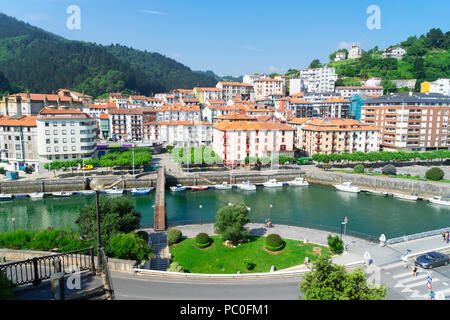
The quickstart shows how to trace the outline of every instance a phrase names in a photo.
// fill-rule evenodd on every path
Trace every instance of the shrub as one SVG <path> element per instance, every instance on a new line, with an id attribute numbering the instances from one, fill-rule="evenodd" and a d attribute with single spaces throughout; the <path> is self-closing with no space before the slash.
<path id="1" fill-rule="evenodd" d="M 183 268 L 176 262 L 172 262 L 169 267 L 169 268 L 166 269 L 167 272 L 184 272 Z"/>
<path id="2" fill-rule="evenodd" d="M 361 164 L 359 164 L 355 166 L 353 170 L 354 172 L 355 173 L 359 173 L 357 174 L 364 173 L 364 166 Z"/>
<path id="3" fill-rule="evenodd" d="M 442 180 L 444 176 L 444 173 L 442 169 L 435 167 L 432 168 L 426 171 L 425 177 L 430 180 L 437 181 Z"/>
<path id="4" fill-rule="evenodd" d="M 14 296 L 11 287 L 11 282 L 1 270 L 0 272 L 0 300 L 6 300 L 13 299 Z"/>
<path id="5" fill-rule="evenodd" d="M 139 231 L 135 233 L 138 234 L 136 235 L 142 238 L 147 242 L 145 243 L 148 243 L 149 237 L 148 233 L 144 231 Z"/>
<path id="6" fill-rule="evenodd" d="M 244 259 L 244 265 L 246 270 L 250 270 L 255 269 L 253 268 L 257 265 L 255 263 L 248 259 Z"/>
<path id="7" fill-rule="evenodd" d="M 212 243 L 212 239 L 207 235 L 209 234 L 203 233 L 198 233 L 196 237 L 195 242 L 198 248 L 204 248 L 208 246 Z"/>
<path id="8" fill-rule="evenodd" d="M 168 245 L 174 244 L 180 241 L 182 236 L 182 232 L 180 230 L 173 228 L 172 228 L 168 230 L 167 235 L 167 242 L 170 244 Z"/>
<path id="9" fill-rule="evenodd" d="M 330 233 L 328 236 L 328 244 L 330 248 L 331 251 L 336 254 L 341 254 L 343 251 L 343 242 L 339 237 L 337 234 L 334 238 Z"/>
<path id="10" fill-rule="evenodd" d="M 385 175 L 396 175 L 397 171 L 395 167 L 396 166 L 394 166 L 390 164 L 387 165 L 382 168 L 382 173 Z"/>
<path id="11" fill-rule="evenodd" d="M 140 261 L 148 259 L 151 254 L 151 251 L 144 239 L 133 232 L 127 234 L 123 233 L 117 234 L 112 237 L 109 242 L 107 249 L 107 253 L 110 257 L 114 258 Z"/>
<path id="12" fill-rule="evenodd" d="M 284 243 L 281 237 L 277 234 L 271 234 L 266 237 L 265 246 L 268 250 L 273 251 L 277 251 L 282 249 L 284 245 Z"/>
<path id="13" fill-rule="evenodd" d="M 323 169 L 326 170 L 330 170 L 332 167 L 332 165 L 328 163 L 326 163 L 323 165 Z"/>

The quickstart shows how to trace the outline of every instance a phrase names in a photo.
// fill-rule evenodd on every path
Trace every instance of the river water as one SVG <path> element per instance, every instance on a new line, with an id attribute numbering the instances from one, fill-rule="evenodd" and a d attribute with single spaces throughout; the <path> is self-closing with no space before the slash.
<path id="1" fill-rule="evenodd" d="M 166 212 L 168 222 L 200 223 L 200 216 L 203 223 L 213 222 L 218 209 L 230 203 L 244 203 L 250 208 L 249 215 L 252 222 L 261 222 L 270 217 L 274 223 L 307 226 L 339 232 L 344 217 L 348 216 L 347 232 L 356 232 L 376 237 L 383 233 L 389 238 L 438 229 L 450 226 L 450 207 L 433 204 L 423 201 L 410 202 L 393 198 L 367 195 L 363 193 L 355 194 L 336 191 L 333 187 L 320 185 L 311 185 L 307 187 L 287 187 L 271 189 L 260 187 L 255 191 L 245 191 L 237 189 L 227 190 L 213 190 L 176 192 L 166 191 Z M 15 218 L 15 228 L 29 229 L 60 228 L 70 226 L 76 229 L 75 221 L 79 208 L 95 202 L 95 196 L 75 195 L 69 198 L 57 198 L 49 196 L 41 200 L 33 201 L 28 198 L 0 202 L 0 232 L 14 229 L 12 218 Z M 153 219 L 154 194 L 143 196 L 133 196 L 129 193 L 124 193 L 123 197 L 129 198 L 142 215 L 141 226 L 151 226 Z M 104 194 L 99 197 L 112 197 Z"/>

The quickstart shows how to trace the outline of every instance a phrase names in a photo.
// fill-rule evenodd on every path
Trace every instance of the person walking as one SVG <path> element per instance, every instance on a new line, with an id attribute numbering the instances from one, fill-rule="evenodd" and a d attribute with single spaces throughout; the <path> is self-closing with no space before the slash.
<path id="1" fill-rule="evenodd" d="M 446 233 L 444 232 L 442 234 L 443 240 L 445 243 L 446 239 Z"/>
<path id="2" fill-rule="evenodd" d="M 412 272 L 415 277 L 417 277 L 417 267 L 418 266 L 414 265 L 412 267 Z"/>
<path id="3" fill-rule="evenodd" d="M 450 236 L 448 231 L 446 234 L 446 241 L 448 244 L 450 239 L 449 238 Z"/>

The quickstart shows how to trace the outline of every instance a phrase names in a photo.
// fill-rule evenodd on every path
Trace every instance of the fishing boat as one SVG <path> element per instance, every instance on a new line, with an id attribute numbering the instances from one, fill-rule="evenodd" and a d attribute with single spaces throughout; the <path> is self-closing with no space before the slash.
<path id="1" fill-rule="evenodd" d="M 393 197 L 396 198 L 404 200 L 414 201 L 418 200 L 418 196 L 414 195 L 408 195 L 397 193 L 393 193 Z"/>
<path id="2" fill-rule="evenodd" d="M 13 195 L 9 194 L 0 194 L 0 201 L 12 200 L 13 199 Z"/>
<path id="3" fill-rule="evenodd" d="M 428 198 L 428 201 L 432 203 L 437 204 L 443 205 L 450 206 L 450 199 L 445 200 L 443 197 L 439 196 L 436 196 L 432 198 Z"/>
<path id="4" fill-rule="evenodd" d="M 184 191 L 188 188 L 185 186 L 180 185 L 182 184 L 178 184 L 175 186 L 171 186 L 170 189 L 172 192 L 179 192 Z"/>
<path id="5" fill-rule="evenodd" d="M 300 177 L 295 178 L 294 180 L 286 182 L 291 186 L 307 186 L 310 184 L 307 181 Z"/>
<path id="6" fill-rule="evenodd" d="M 264 183 L 263 184 L 264 187 L 268 187 L 270 188 L 277 187 L 281 187 L 284 185 L 280 182 L 276 182 L 278 181 L 275 179 L 270 179 L 270 180 Z"/>
<path id="7" fill-rule="evenodd" d="M 374 190 L 366 190 L 366 194 L 369 195 L 387 196 L 388 194 L 387 192 Z"/>
<path id="8" fill-rule="evenodd" d="M 147 195 L 155 188 L 151 187 L 147 187 L 149 188 L 134 188 L 131 190 L 131 194 L 134 195 Z"/>
<path id="9" fill-rule="evenodd" d="M 13 197 L 16 198 L 24 198 L 28 197 L 28 194 L 14 194 Z"/>
<path id="10" fill-rule="evenodd" d="M 232 185 L 227 183 L 228 182 L 222 182 L 222 184 L 214 185 L 215 189 L 222 190 L 227 190 L 232 189 L 233 186 Z"/>
<path id="11" fill-rule="evenodd" d="M 124 190 L 120 190 L 116 188 L 118 187 L 113 187 L 113 188 L 105 190 L 105 193 L 108 195 L 119 195 L 123 194 Z"/>
<path id="12" fill-rule="evenodd" d="M 58 192 L 53 192 L 52 195 L 56 197 L 68 197 L 72 196 L 73 193 L 71 192 L 62 191 Z"/>
<path id="13" fill-rule="evenodd" d="M 358 187 L 354 186 L 351 185 L 351 182 L 343 182 L 342 184 L 334 185 L 333 185 L 337 190 L 341 191 L 354 193 L 358 193 L 361 191 Z"/>
<path id="14" fill-rule="evenodd" d="M 28 195 L 29 196 L 31 200 L 38 200 L 43 199 L 43 198 L 45 195 L 45 193 L 41 192 L 35 192 Z"/>
<path id="15" fill-rule="evenodd" d="M 244 190 L 251 191 L 256 190 L 256 186 L 255 185 L 250 183 L 250 181 L 245 181 L 243 182 L 239 184 L 238 183 L 238 188 Z"/>
<path id="16" fill-rule="evenodd" d="M 95 194 L 95 191 L 93 190 L 80 190 L 82 191 L 78 191 L 77 194 L 82 195 L 90 195 Z"/>
<path id="17" fill-rule="evenodd" d="M 200 191 L 205 190 L 209 188 L 208 186 L 191 186 L 190 189 L 194 191 Z"/>

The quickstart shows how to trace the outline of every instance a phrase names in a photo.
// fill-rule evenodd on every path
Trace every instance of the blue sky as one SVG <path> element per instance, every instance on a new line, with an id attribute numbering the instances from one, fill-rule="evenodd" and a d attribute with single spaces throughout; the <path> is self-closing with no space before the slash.
<path id="1" fill-rule="evenodd" d="M 240 75 L 258 72 L 284 72 L 289 68 L 299 68 L 307 66 L 313 59 L 318 58 L 323 62 L 329 62 L 328 55 L 341 47 L 347 47 L 354 41 L 367 51 L 377 45 L 381 48 L 403 41 L 410 35 L 420 35 L 437 26 L 444 32 L 450 30 L 448 15 L 450 11 L 450 0 L 388 0 L 344 0 L 340 1 L 324 0 L 280 0 L 276 1 L 254 0 L 109 0 L 0 0 L 0 11 L 36 26 L 69 39 L 107 44 L 117 43 L 138 49 L 161 53 L 182 63 L 194 70 L 211 70 L 220 75 Z M 81 12 L 81 29 L 70 30 L 65 26 L 69 15 L 65 12 L 70 5 L 79 5 Z M 381 13 L 381 29 L 368 30 L 366 23 L 370 15 L 365 12 L 370 5 L 378 5 Z"/>

